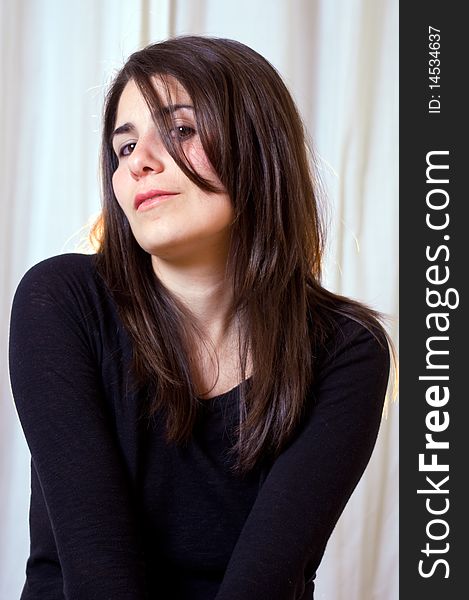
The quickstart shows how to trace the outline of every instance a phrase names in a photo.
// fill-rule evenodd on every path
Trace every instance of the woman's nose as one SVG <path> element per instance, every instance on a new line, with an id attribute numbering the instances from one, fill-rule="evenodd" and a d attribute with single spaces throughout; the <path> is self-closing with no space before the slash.
<path id="1" fill-rule="evenodd" d="M 128 165 L 131 172 L 134 177 L 139 178 L 144 175 L 154 172 L 159 173 L 164 170 L 166 157 L 169 156 L 160 138 L 153 136 L 140 137 L 128 159 Z"/>

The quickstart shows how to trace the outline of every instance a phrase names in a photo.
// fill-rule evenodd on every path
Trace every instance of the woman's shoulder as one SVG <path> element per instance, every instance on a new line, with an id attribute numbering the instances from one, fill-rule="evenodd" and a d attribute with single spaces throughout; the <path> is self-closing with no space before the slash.
<path id="1" fill-rule="evenodd" d="M 368 363 L 384 370 L 389 370 L 390 352 L 388 337 L 384 327 L 379 320 L 370 314 L 366 320 L 350 311 L 345 307 L 339 305 L 335 308 L 329 309 L 323 317 L 327 320 L 327 335 L 321 348 L 321 359 L 320 363 L 323 370 L 332 367 L 338 362 L 348 358 L 351 365 L 361 362 L 364 366 Z"/>
<path id="2" fill-rule="evenodd" d="M 384 328 L 372 313 L 353 314 L 353 306 L 342 305 L 328 315 L 329 323 L 328 336 L 320 346 L 316 346 L 314 365 L 313 391 L 314 406 L 322 408 L 327 419 L 341 418 L 340 414 L 348 414 L 351 420 L 347 420 L 347 427 L 362 428 L 368 432 L 371 425 L 377 428 L 380 421 L 388 386 L 391 363 L 391 353 L 387 335 Z"/>
<path id="3" fill-rule="evenodd" d="M 97 271 L 95 261 L 96 255 L 90 255 L 74 253 L 69 253 L 50 257 L 41 261 L 28 269 L 19 282 L 13 300 L 13 308 L 20 306 L 24 309 L 28 306 L 37 310 L 45 311 L 48 306 L 50 310 L 62 309 L 68 313 L 77 312 L 84 314 L 92 314 L 97 306 L 108 305 L 110 299 L 106 289 Z"/>
<path id="4" fill-rule="evenodd" d="M 95 255 L 91 255 L 74 253 L 68 253 L 47 258 L 37 263 L 28 269 L 21 279 L 18 288 L 23 288 L 31 286 L 36 287 L 44 285 L 51 291 L 55 285 L 62 285 L 66 282 L 84 283 L 88 283 L 92 282 L 96 275 L 95 260 Z"/>
<path id="5" fill-rule="evenodd" d="M 339 342 L 347 344 L 351 343 L 360 338 L 367 338 L 370 342 L 374 339 L 379 344 L 385 341 L 386 335 L 384 327 L 379 320 L 373 317 L 365 321 L 354 315 L 342 311 L 338 311 L 331 314 L 331 320 L 333 324 L 331 331 L 331 338 L 335 343 Z"/>

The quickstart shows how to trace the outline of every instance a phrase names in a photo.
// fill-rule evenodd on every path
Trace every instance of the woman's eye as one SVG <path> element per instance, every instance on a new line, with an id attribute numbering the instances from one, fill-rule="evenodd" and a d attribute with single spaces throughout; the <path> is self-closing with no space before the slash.
<path id="1" fill-rule="evenodd" d="M 192 127 L 184 125 L 178 125 L 180 126 L 175 126 L 172 131 L 173 138 L 174 137 L 183 140 L 188 138 L 195 134 L 195 129 Z"/>
<path id="2" fill-rule="evenodd" d="M 136 143 L 135 142 L 131 142 L 126 144 L 125 144 L 119 149 L 118 154 L 118 158 L 127 156 L 131 154 L 136 145 Z"/>

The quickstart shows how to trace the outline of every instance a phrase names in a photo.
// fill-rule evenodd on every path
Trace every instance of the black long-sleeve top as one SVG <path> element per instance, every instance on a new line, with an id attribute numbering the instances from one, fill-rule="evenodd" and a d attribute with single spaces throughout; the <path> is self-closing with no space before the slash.
<path id="1" fill-rule="evenodd" d="M 317 371 L 306 416 L 294 439 L 271 466 L 261 465 L 244 478 L 234 475 L 226 452 L 233 444 L 239 386 L 205 402 L 190 442 L 185 447 L 165 443 L 163 424 L 157 417 L 150 422 L 141 418 L 143 394 L 133 383 L 130 372 L 131 344 L 107 288 L 96 272 L 93 255 L 68 254 L 45 260 L 28 271 L 18 287 L 13 303 L 10 336 L 10 375 L 15 402 L 31 455 L 30 551 L 22 600 L 308 600 L 313 597 L 314 575 L 335 524 L 368 463 L 378 433 L 389 370 L 389 352 L 365 328 L 350 319 L 337 316 L 335 330 L 317 360 Z"/>

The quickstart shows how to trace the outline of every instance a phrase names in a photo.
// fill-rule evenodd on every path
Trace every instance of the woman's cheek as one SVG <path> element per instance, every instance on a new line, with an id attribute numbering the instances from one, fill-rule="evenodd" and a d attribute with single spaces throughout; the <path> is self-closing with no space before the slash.
<path id="1" fill-rule="evenodd" d="M 122 178 L 120 168 L 119 170 L 119 166 L 114 173 L 112 177 L 112 185 L 114 193 L 119 204 L 124 210 L 124 206 L 122 204 L 122 191 L 123 193 L 122 184 Z"/>
<path id="2" fill-rule="evenodd" d="M 215 174 L 214 170 L 206 155 L 200 142 L 198 142 L 193 144 L 189 151 L 187 153 L 188 158 L 192 166 L 197 173 L 201 176 L 205 178 L 211 179 Z"/>

